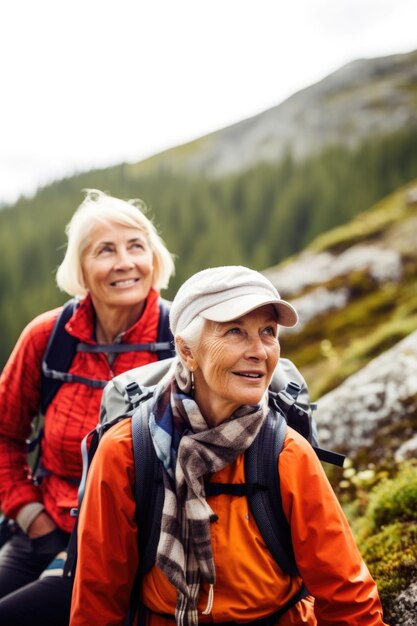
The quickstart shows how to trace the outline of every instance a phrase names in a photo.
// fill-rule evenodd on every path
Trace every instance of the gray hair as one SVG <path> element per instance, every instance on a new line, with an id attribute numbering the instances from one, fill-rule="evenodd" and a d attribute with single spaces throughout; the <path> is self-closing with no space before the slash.
<path id="1" fill-rule="evenodd" d="M 200 343 L 204 327 L 206 320 L 200 316 L 196 316 L 188 325 L 188 326 L 175 336 L 175 344 L 178 338 L 181 338 L 189 348 L 193 351 L 197 349 Z M 181 361 L 180 351 L 177 349 L 177 353 Z"/>
<path id="2" fill-rule="evenodd" d="M 124 226 L 136 228 L 142 231 L 145 235 L 153 255 L 154 272 L 153 279 L 153 287 L 159 290 L 167 287 L 170 279 L 175 272 L 173 257 L 151 221 L 144 214 L 147 210 L 145 203 L 140 199 L 125 201 L 106 194 L 98 190 L 86 190 L 86 197 L 77 209 L 66 228 L 66 233 L 68 242 L 65 256 L 56 273 L 56 281 L 59 288 L 73 296 L 83 296 L 87 294 L 82 272 L 81 259 L 84 251 L 88 245 L 92 229 L 95 224 L 113 222 Z"/>

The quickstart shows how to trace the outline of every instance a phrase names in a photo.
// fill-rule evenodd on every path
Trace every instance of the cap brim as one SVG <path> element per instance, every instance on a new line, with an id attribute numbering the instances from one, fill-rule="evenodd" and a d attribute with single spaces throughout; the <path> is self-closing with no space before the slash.
<path id="1" fill-rule="evenodd" d="M 268 298 L 266 295 L 252 294 L 234 298 L 213 306 L 200 313 L 201 317 L 208 320 L 219 322 L 224 322 L 236 319 L 262 306 L 269 304 L 273 305 L 277 312 L 279 325 L 288 327 L 292 327 L 296 325 L 298 321 L 298 315 L 293 306 L 284 300 Z"/>

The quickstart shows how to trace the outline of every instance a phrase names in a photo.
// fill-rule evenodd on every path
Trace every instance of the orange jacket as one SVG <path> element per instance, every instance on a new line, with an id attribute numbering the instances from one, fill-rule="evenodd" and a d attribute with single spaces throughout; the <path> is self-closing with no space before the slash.
<path id="1" fill-rule="evenodd" d="M 307 624 L 325 626 L 383 626 L 382 611 L 376 587 L 359 553 L 346 520 L 327 478 L 310 445 L 289 427 L 279 461 L 281 492 L 285 513 L 291 525 L 295 554 L 301 575 L 315 602 L 309 596 L 287 612 L 280 620 L 280 626 Z M 72 601 L 71 626 L 122 626 L 129 603 L 129 598 L 138 564 L 137 532 L 133 490 L 134 474 L 130 419 L 115 425 L 105 436 L 92 462 L 79 521 L 79 555 Z M 218 496 L 209 497 L 210 505 L 219 518 L 211 527 L 211 539 L 216 568 L 213 609 L 209 616 L 201 616 L 201 622 L 237 621 L 246 622 L 271 614 L 284 605 L 300 586 L 302 579 L 284 574 L 271 556 L 250 513 L 246 497 Z M 155 565 L 142 582 L 142 600 L 153 612 L 149 626 L 173 626 L 173 622 L 155 613 L 174 614 L 176 591 Z M 217 482 L 244 483 L 244 462 L 242 454 L 237 460 L 210 478 Z M 207 586 L 202 584 L 199 609 L 204 609 L 207 603 Z"/>
<path id="2" fill-rule="evenodd" d="M 48 513 L 57 525 L 66 532 L 71 532 L 74 522 L 68 511 L 77 504 L 77 486 L 76 481 L 80 479 L 82 466 L 80 451 L 81 440 L 98 422 L 102 390 L 77 383 L 64 383 L 46 411 L 44 436 L 42 442 L 42 466 L 52 473 L 43 479 L 40 488 L 35 486 L 29 478 L 26 463 L 26 439 L 30 433 L 31 421 L 39 412 L 42 357 L 60 308 L 42 314 L 28 324 L 22 333 L 0 377 L 0 495 L 2 511 L 13 520 L 22 507 L 32 502 L 42 502 Z M 117 355 L 111 366 L 103 353 L 95 354 L 79 352 L 75 355 L 69 371 L 86 377 L 107 380 L 127 370 L 156 360 L 157 356 L 148 352 L 125 353 Z M 147 343 L 156 341 L 159 316 L 158 293 L 151 289 L 142 317 L 122 335 L 125 343 Z M 66 325 L 66 330 L 81 341 L 94 344 L 94 326 L 91 299 L 86 297 Z"/>

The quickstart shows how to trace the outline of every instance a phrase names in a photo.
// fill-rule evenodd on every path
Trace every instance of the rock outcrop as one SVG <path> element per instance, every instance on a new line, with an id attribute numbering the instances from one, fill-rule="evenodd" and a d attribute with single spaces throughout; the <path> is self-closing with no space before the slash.
<path id="1" fill-rule="evenodd" d="M 393 459 L 399 461 L 417 456 L 417 330 L 389 350 L 373 360 L 369 364 L 346 380 L 338 387 L 318 400 L 317 419 L 321 445 L 342 451 L 350 457 L 355 458 L 365 450 L 367 462 Z"/>

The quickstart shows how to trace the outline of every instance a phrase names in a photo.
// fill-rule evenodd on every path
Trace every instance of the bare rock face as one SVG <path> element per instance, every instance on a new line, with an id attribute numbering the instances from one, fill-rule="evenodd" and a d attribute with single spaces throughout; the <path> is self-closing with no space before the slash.
<path id="1" fill-rule="evenodd" d="M 302 159 L 330 145 L 343 145 L 353 149 L 366 137 L 391 133 L 416 122 L 415 108 L 410 95 L 404 85 L 415 83 L 417 75 L 416 55 L 411 53 L 374 59 L 363 59 L 352 62 L 315 84 L 297 93 L 281 104 L 254 117 L 229 127 L 212 135 L 206 153 L 201 153 L 194 164 L 217 176 L 248 167 L 257 160 L 273 162 L 282 159 L 289 147 L 295 159 Z"/>
<path id="2" fill-rule="evenodd" d="M 280 104 L 253 117 L 224 128 L 188 145 L 187 151 L 179 156 L 169 151 L 157 156 L 160 167 L 170 170 L 183 170 L 211 176 L 223 176 L 243 170 L 259 162 L 279 162 L 289 151 L 296 160 L 303 159 L 319 152 L 327 146 L 336 145 L 354 148 L 368 137 L 385 135 L 417 124 L 417 112 L 414 99 L 414 88 L 417 78 L 417 51 L 373 59 L 360 59 L 345 66 L 316 83 L 298 92 Z"/>
<path id="3" fill-rule="evenodd" d="M 388 282 L 399 282 L 402 277 L 403 271 L 400 251 L 378 243 L 365 243 L 352 246 L 342 252 L 337 254 L 326 251 L 318 253 L 308 250 L 300 253 L 294 261 L 282 267 L 267 270 L 263 272 L 277 288 L 283 297 L 290 298 L 299 315 L 299 323 L 293 332 L 299 332 L 306 323 L 320 315 L 343 309 L 351 298 L 347 284 L 336 289 L 327 289 L 325 284 L 335 278 L 345 276 L 354 271 L 366 271 L 367 275 L 378 285 L 382 285 Z M 302 293 L 296 297 L 292 295 Z M 283 328 L 284 333 L 289 332 Z"/>
<path id="4" fill-rule="evenodd" d="M 347 379 L 337 388 L 323 396 L 318 402 L 317 421 L 321 446 L 341 451 L 353 459 L 362 458 L 368 462 L 377 461 L 399 461 L 415 456 L 417 451 L 417 332 L 414 332 L 391 349 L 376 358 L 361 370 Z"/>
<path id="5" fill-rule="evenodd" d="M 394 613 L 393 613 L 391 621 L 391 626 L 416 626 L 417 606 L 417 581 L 412 583 L 409 587 L 400 593 L 396 600 Z"/>

